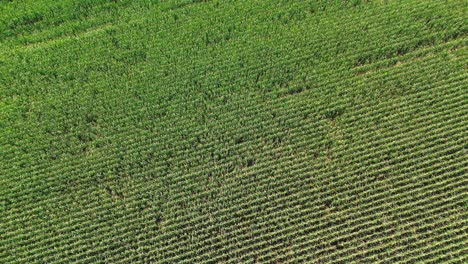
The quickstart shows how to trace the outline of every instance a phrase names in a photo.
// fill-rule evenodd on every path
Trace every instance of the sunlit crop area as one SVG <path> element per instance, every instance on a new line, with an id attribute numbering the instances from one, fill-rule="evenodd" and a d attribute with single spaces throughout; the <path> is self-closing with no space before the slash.
<path id="1" fill-rule="evenodd" d="M 0 0 L 0 263 L 466 263 L 468 238 L 468 161 L 467 2 L 460 0 L 368 0 L 330 1 L 176 0 L 162 1 L 124 0 Z"/>

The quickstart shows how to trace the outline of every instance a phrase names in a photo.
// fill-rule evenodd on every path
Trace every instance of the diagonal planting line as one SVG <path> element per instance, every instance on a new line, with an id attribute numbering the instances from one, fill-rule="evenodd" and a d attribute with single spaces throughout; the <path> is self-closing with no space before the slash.
<path id="1" fill-rule="evenodd" d="M 298 58 L 297 56 L 293 56 L 292 59 L 292 61 L 296 61 L 300 59 L 300 55 Z M 414 39 L 409 38 L 410 42 L 414 42 Z M 282 63 L 284 63 L 285 58 L 281 58 Z M 180 102 L 182 103 L 186 103 L 186 101 L 184 100 L 182 101 Z M 256 66 L 252 69 L 256 69 L 259 67 L 257 66 Z M 229 86 L 233 86 L 233 85 L 232 81 Z M 155 71 L 151 71 L 152 76 L 153 74 L 153 72 Z M 436 35 L 441 33 L 435 33 Z M 343 58 L 347 58 L 345 55 Z M 201 79 L 204 76 L 200 76 Z M 126 106 L 125 108 L 127 109 L 128 107 Z M 287 58 L 286 61 L 288 61 Z M 271 67 L 272 66 L 268 67 L 271 68 Z M 401 43 L 400 41 L 399 43 Z M 126 113 L 128 113 L 127 111 Z M 135 113 L 134 111 L 133 113 Z"/>
<path id="2" fill-rule="evenodd" d="M 353 218 L 353 222 L 342 224 L 334 228 L 339 231 L 333 233 L 327 232 L 327 236 L 337 239 L 346 239 L 346 237 L 356 236 L 364 232 L 370 232 L 374 229 L 390 227 L 390 226 L 403 220 L 407 223 L 401 227 L 414 225 L 413 220 L 418 220 L 418 222 L 424 221 L 424 219 L 420 219 L 418 215 L 410 215 L 406 217 L 396 219 L 381 225 L 369 230 L 367 229 L 361 229 L 370 223 L 365 222 L 377 217 L 384 216 L 386 212 L 384 211 L 377 214 L 370 214 L 374 208 L 369 208 L 362 218 Z M 308 239 L 317 234 L 318 231 L 312 233 L 308 230 L 318 230 L 321 228 L 308 223 L 302 223 L 305 227 L 305 229 L 299 229 L 302 235 L 294 239 L 294 243 L 293 248 L 297 248 L 301 247 L 302 252 L 313 252 L 314 256 L 317 252 L 311 250 L 321 244 L 327 244 L 331 241 L 323 241 L 323 239 L 317 238 L 310 240 Z M 442 193 L 428 199 L 436 202 L 438 206 L 433 206 L 432 213 L 431 215 L 436 215 L 436 213 L 443 212 L 446 210 L 445 206 L 440 205 L 453 206 L 452 200 L 456 202 L 456 198 L 462 196 L 460 195 L 446 199 L 437 199 L 447 195 Z M 395 211 L 399 211 L 399 209 L 407 208 L 402 212 L 411 212 L 414 206 L 427 204 L 427 200 L 421 200 L 423 201 L 418 201 L 408 204 L 404 204 L 396 208 Z M 461 184 L 452 179 L 452 183 L 446 183 L 448 188 L 453 189 L 451 188 L 457 186 L 460 188 L 464 188 Z M 347 235 L 346 229 L 342 230 L 341 231 L 340 226 L 346 227 L 351 226 L 355 230 L 361 230 Z M 362 227 L 357 229 L 354 225 L 358 223 Z M 275 251 L 265 247 L 265 251 L 270 252 Z M 379 208 L 383 208 L 386 206 L 378 206 L 375 210 L 377 212 Z M 392 210 L 395 208 L 387 209 L 388 210 Z M 460 200 L 457 204 L 461 204 Z M 298 244 L 299 241 L 303 241 L 302 242 Z M 307 244 L 306 248 L 303 247 Z"/>
<path id="3" fill-rule="evenodd" d="M 454 96 L 457 100 L 455 105 L 452 100 L 448 102 L 444 99 L 442 102 L 447 103 L 448 107 L 440 107 L 443 111 L 426 110 L 429 114 L 423 118 L 421 114 L 416 115 L 423 120 L 423 124 L 417 126 L 415 122 L 410 122 L 414 128 L 413 135 L 422 132 L 421 137 L 416 139 L 424 142 L 422 147 L 415 145 L 419 142 L 411 142 L 410 135 L 403 135 L 401 131 L 397 131 L 394 137 L 388 138 L 375 135 L 376 131 L 365 131 L 369 134 L 383 142 L 383 146 L 372 142 L 368 144 L 375 150 L 380 150 L 375 153 L 369 153 L 363 156 L 374 157 L 374 160 L 365 161 L 364 165 L 369 165 L 371 171 L 366 171 L 359 168 L 358 163 L 363 161 L 362 157 L 353 156 L 352 162 L 353 166 L 348 167 L 351 170 L 336 176 L 327 164 L 320 163 L 313 166 L 306 166 L 304 161 L 298 164 L 290 159 L 283 159 L 290 161 L 287 168 L 295 168 L 294 172 L 301 172 L 298 176 L 287 179 L 280 177 L 266 179 L 262 176 L 261 184 L 254 189 L 259 192 L 261 191 L 278 190 L 278 194 L 268 196 L 265 201 L 263 197 L 256 197 L 256 193 L 247 193 L 246 199 L 240 199 L 240 213 L 246 213 L 247 219 L 254 217 L 259 213 L 253 211 L 259 202 L 265 202 L 268 213 L 267 216 L 276 221 L 285 221 L 289 216 L 285 216 L 281 213 L 294 211 L 287 209 L 281 203 L 287 203 L 288 200 L 297 205 L 290 209 L 296 209 L 300 208 L 299 203 L 305 201 L 305 199 L 289 200 L 299 195 L 310 194 L 308 195 L 325 194 L 338 191 L 338 194 L 333 194 L 334 199 L 340 197 L 336 195 L 347 194 L 355 195 L 355 190 L 340 186 L 341 183 L 335 183 L 331 179 L 338 179 L 347 175 L 359 180 L 356 185 L 359 191 L 368 190 L 367 193 L 374 193 L 368 188 L 384 188 L 381 181 L 368 185 L 369 178 L 373 178 L 378 176 L 378 174 L 389 172 L 396 173 L 401 173 L 413 169 L 412 174 L 423 179 L 428 178 L 430 184 L 428 188 L 434 188 L 437 186 L 446 185 L 430 192 L 431 194 L 448 190 L 462 191 L 467 190 L 457 184 L 465 184 L 464 181 L 455 184 L 459 173 L 463 173 L 463 169 L 459 169 L 454 171 L 447 171 L 447 167 L 430 172 L 426 172 L 431 168 L 437 168 L 448 163 L 441 164 L 440 157 L 446 159 L 449 157 L 458 157 L 463 150 L 459 150 L 458 146 L 466 139 L 466 133 L 461 130 L 467 125 L 463 118 L 466 108 L 459 107 L 463 104 L 461 98 L 466 98 L 462 95 Z M 216 204 L 217 208 L 212 205 L 219 218 L 223 222 L 219 223 L 208 222 L 202 219 L 204 216 L 198 213 L 179 206 L 179 204 L 185 203 L 189 206 L 196 206 L 195 202 L 205 201 L 201 199 L 214 191 L 204 189 L 197 182 L 189 177 L 199 175 L 206 166 L 198 166 L 193 169 L 193 173 L 186 175 L 182 172 L 171 174 L 175 178 L 169 182 L 171 187 L 177 188 L 169 193 L 177 199 L 169 204 L 176 210 L 170 212 L 169 216 L 174 218 L 170 226 L 164 230 L 169 232 L 161 237 L 159 231 L 152 230 L 147 218 L 140 217 L 136 208 L 127 211 L 126 221 L 111 227 L 108 234 L 102 233 L 109 229 L 101 228 L 105 225 L 95 225 L 87 226 L 91 222 L 84 222 L 77 226 L 73 226 L 76 232 L 72 235 L 86 240 L 78 243 L 80 247 L 74 248 L 69 244 L 64 245 L 64 242 L 70 241 L 70 236 L 61 236 L 56 240 L 50 240 L 50 229 L 45 225 L 39 225 L 35 227 L 38 228 L 36 239 L 22 244 L 29 250 L 22 252 L 23 260 L 32 260 L 39 256 L 51 255 L 50 253 L 60 254 L 60 250 L 65 250 L 68 260 L 77 260 L 81 256 L 87 256 L 87 260 L 96 260 L 97 254 L 108 249 L 108 243 L 114 238 L 124 238 L 123 241 L 130 241 L 130 244 L 118 249 L 113 249 L 114 252 L 119 253 L 140 249 L 140 244 L 145 250 L 145 255 L 149 252 L 158 253 L 168 257 L 172 256 L 171 260 L 183 260 L 190 257 L 186 252 L 192 253 L 196 252 L 200 253 L 194 258 L 205 256 L 209 249 L 213 249 L 212 245 L 222 243 L 215 238 L 209 239 L 208 231 L 213 230 L 220 226 L 228 226 L 225 230 L 229 231 L 229 235 L 241 234 L 236 238 L 243 237 L 248 239 L 247 249 L 244 242 L 234 242 L 229 244 L 231 248 L 240 245 L 240 249 L 234 252 L 244 255 L 245 250 L 251 249 L 250 243 L 256 248 L 264 252 L 267 250 L 278 249 L 276 245 L 268 246 L 271 242 L 271 238 L 276 241 L 280 240 L 292 232 L 285 234 L 284 229 L 291 230 L 289 224 L 284 224 L 278 227 L 280 230 L 273 228 L 274 232 L 269 232 L 268 225 L 258 232 L 262 238 L 266 238 L 268 241 L 255 242 L 258 240 L 249 237 L 250 234 L 242 235 L 242 232 L 248 230 L 246 226 L 242 222 L 250 223 L 246 220 L 241 221 L 241 224 L 237 225 L 226 217 L 233 213 L 234 206 L 227 200 L 241 196 L 246 192 L 238 188 L 232 190 L 226 189 L 228 195 L 220 199 L 220 204 Z M 236 186 L 234 179 L 249 184 L 244 186 L 252 189 L 255 184 L 255 179 L 242 179 L 241 176 L 253 175 L 260 166 L 255 166 L 249 169 L 237 171 L 233 173 L 228 174 L 232 187 Z M 393 147 L 401 146 L 401 143 L 406 148 L 402 157 L 392 160 L 397 166 L 386 167 L 386 161 L 378 158 L 378 153 L 385 154 Z M 410 178 L 407 185 L 401 185 L 404 181 L 394 182 L 398 177 L 391 178 L 390 184 L 398 186 L 398 191 L 405 191 L 405 188 L 423 188 L 422 184 L 410 185 L 414 183 L 414 178 Z M 291 142 L 297 142 L 294 146 L 313 142 L 312 138 L 307 136 L 303 133 L 297 132 L 302 127 L 298 126 L 294 128 L 295 135 L 300 135 L 301 139 L 295 139 Z M 305 191 L 298 185 L 303 183 L 313 186 L 313 180 L 319 180 L 323 180 L 319 183 L 330 187 L 337 186 L 337 188 L 332 190 L 318 185 L 315 186 L 312 192 Z M 446 132 L 435 135 L 445 137 L 435 141 L 433 136 L 423 140 L 421 139 L 426 133 L 430 127 L 435 128 L 435 134 L 445 128 Z M 130 232 L 131 226 L 140 224 L 148 228 L 147 232 L 154 234 L 154 238 L 146 234 Z M 343 153 L 352 149 L 362 151 L 363 145 L 353 144 L 352 147 L 337 146 L 337 150 L 342 151 L 338 154 L 343 158 Z M 140 183 L 137 187 L 139 188 L 130 193 L 134 195 L 138 191 L 152 191 L 154 186 L 146 186 Z M 188 245 L 187 234 L 196 236 L 197 245 Z M 19 235 L 16 233 L 9 232 L 9 245 L 15 245 L 18 238 L 18 236 L 11 240 L 11 235 Z M 142 244 L 133 239 L 126 239 L 121 235 L 135 235 L 139 239 L 143 239 Z M 92 232 L 88 234 L 79 234 L 92 228 L 100 231 L 99 236 Z M 411 203 L 403 205 L 407 212 L 411 212 L 411 207 L 415 205 L 415 200 Z M 450 147 L 444 142 L 447 138 L 454 139 L 455 146 Z M 466 167 L 466 162 L 453 158 L 457 163 L 453 166 L 456 168 L 461 165 Z M 286 153 L 288 148 L 269 148 L 280 153 Z M 222 256 L 227 256 L 225 250 L 217 248 L 210 254 L 224 252 Z M 100 166 L 109 164 L 116 161 L 108 158 L 108 163 L 93 164 L 93 166 Z M 137 205 L 138 199 L 132 196 L 130 207 Z M 363 206 L 365 210 L 376 209 L 370 207 L 374 205 L 368 202 Z M 93 206 L 97 205 L 95 201 L 86 206 L 86 210 L 93 210 Z M 136 153 L 138 150 L 138 142 L 132 145 L 131 151 Z M 143 175 L 155 172 L 147 171 L 139 172 L 139 169 L 130 169 Z M 302 210 L 297 219 L 303 219 L 307 216 L 301 214 L 307 213 L 307 210 Z M 109 203 L 104 206 L 99 205 L 95 207 L 100 209 L 111 208 Z M 288 112 L 287 116 L 292 115 L 295 117 L 300 106 L 296 108 L 296 112 Z M 282 169 L 275 167 L 274 172 L 285 172 L 286 168 Z M 32 190 L 31 189 L 21 193 L 16 197 L 22 197 Z M 40 203 L 51 202 L 57 199 L 56 198 L 39 201 Z M 192 192 L 197 195 L 188 198 L 183 196 Z M 169 242 L 174 242 L 176 238 L 181 240 L 174 243 L 177 247 L 167 244 Z M 456 91 L 452 91 L 449 95 L 457 95 L 463 89 Z M 277 203 L 275 208 L 281 212 L 273 212 L 271 206 Z M 274 180 L 280 178 L 285 187 L 274 181 Z M 242 143 L 241 149 L 247 149 L 248 143 Z M 355 215 L 361 212 L 354 212 L 355 208 L 347 209 Z M 455 108 L 460 110 L 447 114 L 449 110 Z M 86 178 L 85 180 L 76 182 L 78 183 L 89 184 Z M 405 108 L 409 113 L 413 112 L 415 108 Z M 427 158 L 424 162 L 417 164 L 420 158 Z M 53 176 L 59 173 L 54 170 L 49 170 Z M 399 204 L 403 201 L 407 201 L 412 198 L 399 199 Z M 31 197 L 26 197 L 22 202 L 31 201 Z M 180 218 L 175 218 L 179 214 L 183 214 L 190 213 Z M 61 183 L 56 181 L 47 181 L 48 184 Z M 263 157 L 273 158 L 275 156 L 265 154 Z M 385 118 L 385 122 L 392 122 L 395 120 Z M 310 241 L 306 241 L 301 243 L 310 246 Z M 122 229 L 117 229 L 117 227 L 122 227 L 126 224 L 129 226 Z M 274 164 L 276 160 L 270 160 L 268 164 Z M 312 167 L 314 171 L 310 173 L 306 171 Z M 378 200 L 379 201 L 385 198 L 388 192 L 381 194 L 385 197 Z M 14 226 L 16 221 L 10 222 L 10 227 Z M 435 117 L 439 117 L 440 122 L 436 122 Z M 66 230 L 67 226 L 62 224 L 63 230 Z M 149 251 L 147 245 L 152 242 L 156 243 L 149 246 Z M 435 178 L 437 172 L 443 173 Z M 162 246 L 155 249 L 154 244 Z M 453 182 L 445 177 L 454 178 Z M 180 190 L 181 194 L 176 194 L 176 190 Z M 378 131 L 387 132 L 385 128 Z M 379 112 L 371 108 L 366 108 L 374 110 L 372 113 Z M 312 176 L 317 176 L 317 178 L 308 179 Z M 405 197 L 403 194 L 394 197 Z M 402 162 L 409 157 L 411 160 Z M 336 218 L 339 219 L 345 219 L 349 216 L 342 216 L 346 218 Z M 444 120 L 443 117 L 447 117 L 450 120 Z M 269 173 L 265 168 L 263 173 Z M 442 196 L 430 197 L 433 201 L 436 197 Z M 315 209 L 318 209 L 319 204 L 316 204 Z M 273 188 L 266 188 L 269 184 Z M 262 234 L 262 230 L 269 234 Z M 281 237 L 274 237 L 278 233 Z M 270 121 L 263 124 L 272 124 Z M 187 153 L 185 150 L 178 153 Z M 89 170 L 85 175 L 92 173 Z M 434 203 L 425 206 L 434 206 Z M 299 119 L 294 118 L 294 123 Z M 36 208 L 31 212 L 36 213 Z M 430 124 L 430 126 L 424 126 L 424 124 Z M 359 127 L 362 131 L 365 127 Z M 177 160 L 185 158 L 181 156 Z M 300 183 L 297 179 L 303 179 Z M 33 188 L 39 188 L 37 184 Z M 301 225 L 293 225 L 293 227 L 297 227 Z M 197 230 L 197 228 L 205 228 L 201 230 Z M 264 163 L 261 167 L 266 168 Z M 438 179 L 445 179 L 439 182 Z M 96 240 L 101 239 L 101 243 Z M 159 167 L 156 171 L 160 172 Z M 218 208 L 223 210 L 216 211 Z M 202 152 L 207 150 L 203 148 Z M 230 206 L 227 208 L 222 208 L 226 206 Z M 21 221 L 27 218 L 23 217 Z M 301 234 L 301 232 L 292 234 Z M 38 241 L 44 238 L 44 241 Z M 256 126 L 250 125 L 251 128 Z M 24 216 L 27 214 L 20 213 Z M 203 241 L 206 236 L 207 240 Z M 424 173 L 421 177 L 420 173 Z M 332 176 L 329 180 L 328 176 Z M 249 124 L 254 124 L 253 121 Z M 278 130 L 274 133 L 279 133 Z M 42 175 L 37 174 L 38 177 Z M 63 169 L 69 170 L 70 168 Z"/>
<path id="4" fill-rule="evenodd" d="M 318 243 L 323 242 L 323 238 L 317 237 L 311 241 L 309 239 L 318 235 L 317 232 L 321 232 L 320 226 L 315 226 L 309 223 L 304 222 L 299 219 L 292 222 L 296 225 L 286 227 L 278 231 L 275 231 L 269 234 L 270 238 L 277 234 L 287 234 L 290 230 L 293 234 L 295 230 L 300 230 L 301 235 L 295 235 L 293 248 L 302 247 L 306 244 L 316 247 Z M 243 258 L 247 258 L 255 254 L 259 254 L 263 252 L 275 252 L 275 247 L 281 246 L 281 244 L 274 243 L 273 241 L 267 242 L 263 239 L 257 238 L 261 243 L 266 244 L 266 243 L 273 244 L 269 247 L 263 247 L 261 251 L 253 252 L 239 252 L 239 255 L 243 256 Z M 364 222 L 362 225 L 366 224 L 367 219 L 372 219 L 372 216 L 369 216 L 369 212 L 367 212 L 367 215 L 361 218 L 353 219 L 353 223 L 360 223 Z M 346 233 L 346 230 L 340 230 L 338 225 L 338 227 L 333 228 L 340 231 L 333 233 L 328 232 L 328 237 L 339 237 L 339 233 Z M 407 207 L 406 211 L 411 209 L 412 204 L 408 205 L 402 205 L 402 208 Z M 440 202 L 442 200 L 432 199 L 442 204 L 447 203 L 447 201 Z M 312 252 L 312 248 L 308 248 L 303 250 L 306 252 Z M 220 255 L 215 259 L 211 259 L 214 261 L 224 256 Z M 281 240 L 281 236 L 275 236 L 277 240 Z M 372 211 L 374 208 L 371 208 L 365 211 Z M 312 233 L 311 230 L 319 230 Z M 437 208 L 433 210 L 440 210 L 440 208 L 435 207 Z M 229 252 L 226 254 L 231 254 L 235 252 Z M 299 241 L 304 241 L 300 244 L 298 244 Z M 304 216 L 308 212 L 303 212 Z M 423 203 L 420 201 L 415 204 Z M 389 222 L 388 225 L 392 224 L 393 222 Z M 459 183 L 455 183 L 455 185 L 460 185 Z M 248 251 L 246 248 L 244 251 Z M 395 222 L 400 220 L 395 220 Z"/>
<path id="5" fill-rule="evenodd" d="M 373 216 L 366 215 L 369 213 L 373 210 L 376 209 L 376 210 L 380 207 L 378 206 L 377 205 L 377 209 L 372 207 L 376 205 L 374 204 L 379 204 L 380 200 L 381 199 L 385 198 L 385 195 L 381 194 L 377 194 L 384 197 L 382 198 L 377 199 L 374 197 L 370 197 L 369 200 L 373 201 L 372 203 L 368 205 L 369 209 L 364 210 L 364 212 L 359 212 L 359 214 L 363 215 L 368 218 Z M 306 216 L 303 211 L 301 212 L 294 210 L 293 211 L 291 217 L 291 219 L 296 219 L 292 222 L 296 221 L 301 222 L 299 218 L 295 217 L 295 214 L 299 214 L 299 216 Z M 318 207 L 307 208 L 313 213 L 314 208 L 317 209 L 321 209 Z M 320 230 L 319 232 L 324 231 L 320 229 L 320 225 L 315 227 L 314 231 L 315 230 Z M 342 211 L 343 212 L 336 212 L 333 214 L 341 215 L 346 213 Z M 362 219 L 357 219 L 356 222 L 363 222 Z M 339 230 L 340 226 L 335 226 L 337 227 L 332 227 L 335 229 Z M 234 234 L 230 234 L 230 237 L 235 237 Z M 455 181 L 453 182 L 456 184 L 460 184 L 459 182 Z M 397 189 L 398 193 L 402 191 L 398 189 Z M 242 234 L 242 229 L 238 231 Z M 313 199 L 313 197 L 308 197 L 309 199 Z M 313 216 L 307 215 L 308 217 L 312 217 Z M 431 189 L 427 187 L 426 187 L 425 189 Z M 383 208 L 386 206 L 379 206 Z M 351 208 L 347 210 L 351 210 L 354 208 Z M 260 237 L 256 239 L 260 240 Z M 343 224 L 341 225 L 347 225 L 345 224 L 347 223 Z M 271 219 L 271 216 L 268 217 Z M 351 216 L 346 216 L 349 217 Z"/>
<path id="6" fill-rule="evenodd" d="M 108 155 L 102 155 L 102 157 L 108 157 Z M 62 163 L 61 162 L 61 164 L 62 164 Z"/>
<path id="7" fill-rule="evenodd" d="M 122 133 L 124 132 L 126 131 L 122 131 Z M 110 146 L 109 145 L 109 147 L 110 147 Z M 105 156 L 105 155 L 104 154 L 104 156 Z M 31 167 L 31 169 L 32 169 L 32 168 Z"/>

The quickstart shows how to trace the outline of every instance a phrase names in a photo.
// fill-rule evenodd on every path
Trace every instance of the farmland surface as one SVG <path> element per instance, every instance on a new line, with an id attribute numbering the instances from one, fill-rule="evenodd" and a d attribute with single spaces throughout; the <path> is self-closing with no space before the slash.
<path id="1" fill-rule="evenodd" d="M 133 0 L 0 0 L 0 263 L 466 263 L 468 259 L 468 111 L 467 2 L 462 0 L 373 0 L 325 1 L 249 0 Z"/>

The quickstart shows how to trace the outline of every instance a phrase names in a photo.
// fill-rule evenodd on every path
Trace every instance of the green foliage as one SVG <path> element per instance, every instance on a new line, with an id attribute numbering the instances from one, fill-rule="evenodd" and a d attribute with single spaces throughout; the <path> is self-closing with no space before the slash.
<path id="1" fill-rule="evenodd" d="M 26 1 L 0 1 L 0 259 L 0 263 L 97 263 L 332 263 L 463 262 L 466 251 L 466 144 L 467 140 L 466 5 L 463 1 L 249 1 L 224 1 L 162 0 L 156 1 L 98 0 Z"/>

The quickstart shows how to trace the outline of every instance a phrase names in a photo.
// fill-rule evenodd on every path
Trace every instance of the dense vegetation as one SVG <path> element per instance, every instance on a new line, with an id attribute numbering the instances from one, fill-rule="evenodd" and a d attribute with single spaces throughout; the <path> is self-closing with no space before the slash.
<path id="1" fill-rule="evenodd" d="M 0 0 L 0 263 L 101 263 L 153 262 L 160 263 L 332 263 L 359 263 L 466 262 L 468 237 L 467 158 L 468 127 L 467 36 L 466 1 L 389 0 L 385 1 L 331 1 L 173 0 L 169 1 L 91 0 Z"/>

